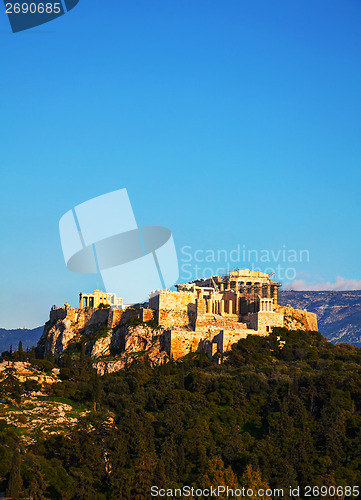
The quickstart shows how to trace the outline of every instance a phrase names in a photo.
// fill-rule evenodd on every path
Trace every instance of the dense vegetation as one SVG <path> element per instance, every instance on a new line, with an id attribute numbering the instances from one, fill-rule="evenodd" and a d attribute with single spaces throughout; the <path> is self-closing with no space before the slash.
<path id="1" fill-rule="evenodd" d="M 172 488 L 184 485 L 205 486 L 224 484 L 231 486 L 286 488 L 291 485 L 361 485 L 361 349 L 346 344 L 330 345 L 319 333 L 276 329 L 269 337 L 250 336 L 238 343 L 219 366 L 202 353 L 189 355 L 181 363 L 172 362 L 153 369 L 145 363 L 132 365 L 128 369 L 102 377 L 97 376 L 83 348 L 76 356 L 64 355 L 60 361 L 62 381 L 52 386 L 52 395 L 87 405 L 90 411 L 67 436 L 57 435 L 43 439 L 40 434 L 36 443 L 25 450 L 21 448 L 16 431 L 0 420 L 0 491 L 7 491 L 17 498 L 27 495 L 37 499 L 149 499 L 152 484 Z M 6 397 L 6 391 L 13 391 L 18 401 L 23 388 L 10 377 L 8 388 L 2 388 L 2 397 Z M 34 361 L 45 370 L 53 365 L 52 360 Z"/>

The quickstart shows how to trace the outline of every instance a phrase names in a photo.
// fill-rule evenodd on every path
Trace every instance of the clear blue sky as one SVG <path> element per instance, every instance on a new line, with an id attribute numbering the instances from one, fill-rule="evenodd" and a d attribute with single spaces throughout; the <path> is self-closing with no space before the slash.
<path id="1" fill-rule="evenodd" d="M 166 0 L 108 1 L 82 0 L 71 12 L 44 26 L 13 35 L 3 8 L 0 13 L 1 89 L 0 114 L 1 215 L 1 328 L 34 327 L 46 322 L 51 304 L 76 303 L 79 291 L 90 291 L 102 282 L 97 276 L 73 274 L 65 268 L 58 233 L 58 218 L 78 203 L 119 188 L 127 187 L 138 223 L 164 225 L 172 230 L 180 260 L 184 266 L 182 247 L 191 245 L 192 251 L 242 248 L 277 252 L 281 249 L 309 250 L 309 262 L 285 263 L 297 271 L 296 278 L 312 282 L 343 280 L 361 280 L 360 250 L 361 132 L 361 4 L 359 0 L 287 0 Z M 276 266 L 257 262 L 260 269 Z M 230 266 L 250 267 L 250 261 Z M 210 264 L 214 268 L 227 265 L 223 262 Z"/>

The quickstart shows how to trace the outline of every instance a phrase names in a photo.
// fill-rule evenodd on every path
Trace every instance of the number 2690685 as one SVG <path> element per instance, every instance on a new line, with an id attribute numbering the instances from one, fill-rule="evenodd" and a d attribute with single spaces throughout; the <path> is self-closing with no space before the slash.
<path id="1" fill-rule="evenodd" d="M 51 14 L 61 14 L 61 2 L 55 3 L 38 3 L 40 4 L 32 3 L 12 3 L 8 2 L 10 3 L 6 3 L 6 14 L 18 14 L 22 13 L 25 14 L 29 13 L 34 14 L 44 14 L 42 13 Z"/>

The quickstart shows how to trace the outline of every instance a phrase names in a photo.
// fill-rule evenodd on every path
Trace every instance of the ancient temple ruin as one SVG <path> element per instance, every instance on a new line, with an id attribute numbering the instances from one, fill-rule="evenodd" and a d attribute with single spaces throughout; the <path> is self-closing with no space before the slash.
<path id="1" fill-rule="evenodd" d="M 107 293 L 97 289 L 92 293 L 83 293 L 83 292 L 79 294 L 79 309 L 86 308 L 86 307 L 93 308 L 98 308 L 102 305 L 107 306 L 114 308 L 123 308 L 123 298 L 117 297 L 115 293 Z"/>
<path id="2" fill-rule="evenodd" d="M 284 323 L 284 315 L 277 302 L 277 295 L 280 284 L 271 279 L 271 274 L 247 270 L 235 271 L 225 276 L 213 276 L 209 278 L 196 280 L 185 284 L 176 285 L 177 291 L 165 290 L 157 290 L 150 295 L 149 308 L 155 312 L 156 320 L 165 330 L 166 348 L 170 355 L 177 359 L 192 350 L 196 351 L 203 347 L 210 355 L 216 352 L 222 353 L 239 340 L 251 334 L 266 335 L 270 333 L 273 327 L 282 327 Z"/>

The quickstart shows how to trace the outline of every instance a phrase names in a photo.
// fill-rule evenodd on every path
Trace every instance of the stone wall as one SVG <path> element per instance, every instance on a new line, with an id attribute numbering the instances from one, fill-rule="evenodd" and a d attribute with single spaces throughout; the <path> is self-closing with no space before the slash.
<path id="1" fill-rule="evenodd" d="M 233 331 L 225 331 L 221 332 L 220 342 L 218 345 L 219 352 L 225 352 L 231 350 L 233 344 L 236 344 L 240 339 L 244 339 L 249 335 L 258 335 L 265 336 L 266 334 L 262 335 L 258 331 L 250 329 L 245 329 L 239 332 Z"/>
<path id="2" fill-rule="evenodd" d="M 123 314 L 124 311 L 121 309 L 112 309 L 110 310 L 109 311 L 108 321 L 107 324 L 107 328 L 113 328 L 119 324 L 122 318 Z"/>
<path id="3" fill-rule="evenodd" d="M 222 329 L 236 331 L 240 332 L 247 328 L 247 324 L 239 322 L 237 315 L 226 315 L 222 316 L 209 314 L 205 314 L 197 316 L 196 323 L 196 330 L 199 331 L 218 330 Z"/>
<path id="4" fill-rule="evenodd" d="M 153 319 L 155 310 L 150 309 L 141 309 L 141 312 L 140 317 L 141 321 L 146 322 L 150 321 Z"/>
<path id="5" fill-rule="evenodd" d="M 163 344 L 168 355 L 172 357 L 177 360 L 190 353 L 191 352 L 196 352 L 202 339 L 202 333 L 194 331 L 189 331 L 174 329 L 164 332 Z"/>
<path id="6" fill-rule="evenodd" d="M 187 331 L 180 329 L 175 329 L 164 331 L 163 336 L 163 348 L 169 356 L 176 360 L 181 358 L 191 352 L 197 352 L 204 350 L 209 357 L 212 357 L 216 352 L 223 353 L 231 349 L 232 345 L 251 334 L 259 334 L 254 330 L 243 328 L 241 332 L 232 330 L 228 331 L 221 330 L 213 331 Z"/>
<path id="7" fill-rule="evenodd" d="M 284 318 L 282 313 L 270 311 L 261 311 L 257 313 L 249 313 L 248 316 L 249 324 L 251 328 L 258 331 L 261 335 L 270 333 L 273 327 L 284 327 Z"/>
<path id="8" fill-rule="evenodd" d="M 179 292 L 166 290 L 162 290 L 158 296 L 150 298 L 149 307 L 156 310 L 156 318 L 159 324 L 165 328 L 172 327 L 187 327 L 194 321 L 196 308 L 195 304 L 196 300 L 194 293 L 185 291 Z"/>

